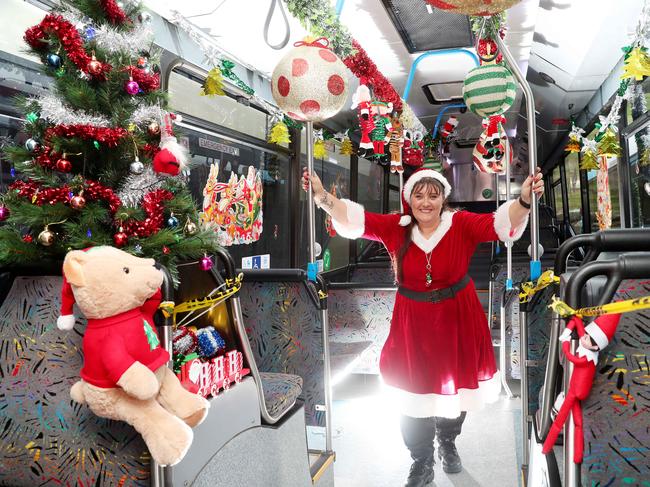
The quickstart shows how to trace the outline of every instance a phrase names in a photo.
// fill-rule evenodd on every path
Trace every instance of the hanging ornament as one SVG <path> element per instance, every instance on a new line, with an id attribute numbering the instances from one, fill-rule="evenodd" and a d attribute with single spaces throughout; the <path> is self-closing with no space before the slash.
<path id="1" fill-rule="evenodd" d="M 87 41 L 90 41 L 94 39 L 96 35 L 96 31 L 93 26 L 90 25 L 86 27 L 84 31 L 84 35 Z"/>
<path id="2" fill-rule="evenodd" d="M 128 240 L 128 236 L 124 232 L 122 227 L 120 227 L 118 231 L 118 233 L 114 234 L 113 239 L 115 246 L 119 248 L 122 247 L 127 244 Z"/>
<path id="3" fill-rule="evenodd" d="M 423 144 L 422 143 L 423 135 L 421 131 L 405 130 L 405 141 L 403 149 L 403 163 L 413 167 L 421 167 L 424 162 Z"/>
<path id="4" fill-rule="evenodd" d="M 473 155 L 472 159 L 475 166 L 480 172 L 494 174 L 502 173 L 505 169 L 505 164 L 512 164 L 512 151 L 509 146 L 509 142 L 503 125 L 506 121 L 503 116 L 499 115 L 483 120 L 484 131 L 481 135 L 478 142 L 473 151 Z M 505 160 L 506 151 L 509 153 L 509 161 Z"/>
<path id="5" fill-rule="evenodd" d="M 178 227 L 179 223 L 178 218 L 173 215 L 175 214 L 171 213 L 170 217 L 167 220 L 167 226 L 170 228 L 174 229 Z"/>
<path id="6" fill-rule="evenodd" d="M 565 152 L 572 153 L 576 153 L 580 152 L 581 148 L 580 142 L 578 140 L 570 139 L 565 149 Z"/>
<path id="7" fill-rule="evenodd" d="M 488 16 L 499 13 L 519 3 L 522 0 L 425 0 L 433 7 L 453 13 L 475 16 Z"/>
<path id="8" fill-rule="evenodd" d="M 477 50 L 481 63 L 482 64 L 493 63 L 500 64 L 503 60 L 503 55 L 498 51 L 498 47 L 496 43 L 493 39 L 487 38 L 481 38 L 478 42 Z"/>
<path id="9" fill-rule="evenodd" d="M 582 155 L 580 164 L 579 168 L 582 170 L 597 170 L 599 167 L 598 157 L 597 142 L 592 139 L 583 139 Z"/>
<path id="10" fill-rule="evenodd" d="M 88 63 L 87 69 L 88 73 L 94 76 L 98 76 L 98 75 L 102 74 L 103 68 L 103 66 L 101 62 L 97 60 L 95 56 L 93 54 L 91 59 Z"/>
<path id="11" fill-rule="evenodd" d="M 342 141 L 340 149 L 340 154 L 343 155 L 352 155 L 354 152 L 354 148 L 352 143 L 349 137 L 346 136 Z"/>
<path id="12" fill-rule="evenodd" d="M 463 83 L 463 98 L 469 110 L 483 118 L 504 113 L 513 104 L 516 93 L 516 86 L 511 72 L 505 66 L 487 64 L 470 70 Z"/>
<path id="13" fill-rule="evenodd" d="M 39 143 L 35 140 L 31 138 L 25 142 L 25 147 L 28 151 L 33 152 L 34 152 L 40 147 Z"/>
<path id="14" fill-rule="evenodd" d="M 5 221 L 10 215 L 10 211 L 8 207 L 3 204 L 0 204 L 0 222 L 3 221 Z"/>
<path id="15" fill-rule="evenodd" d="M 76 210 L 80 210 L 84 208 L 86 204 L 86 200 L 83 196 L 83 190 L 79 195 L 72 197 L 70 201 L 70 206 L 74 209 Z"/>
<path id="16" fill-rule="evenodd" d="M 33 241 L 33 237 L 31 235 L 27 234 L 23 236 L 22 239 L 25 243 L 32 243 Z"/>
<path id="17" fill-rule="evenodd" d="M 61 65 L 61 59 L 59 55 L 52 53 L 51 53 L 46 56 L 46 61 L 48 65 L 56 69 L 57 69 L 62 66 Z"/>
<path id="18" fill-rule="evenodd" d="M 580 127 L 572 123 L 572 128 L 569 134 L 569 142 L 566 147 L 564 151 L 571 153 L 576 153 L 581 151 L 582 143 L 582 135 L 584 134 L 584 130 Z"/>
<path id="19" fill-rule="evenodd" d="M 160 126 L 158 122 L 154 121 L 151 121 L 147 127 L 147 131 L 149 135 L 154 136 L 159 134 L 160 132 Z"/>
<path id="20" fill-rule="evenodd" d="M 605 132 L 598 144 L 598 155 L 602 156 L 611 157 L 619 157 L 621 153 L 621 149 L 618 136 L 612 128 L 608 127 Z"/>
<path id="21" fill-rule="evenodd" d="M 136 244 L 134 247 L 134 252 L 140 254 L 138 253 L 142 253 L 142 246 L 140 244 Z"/>
<path id="22" fill-rule="evenodd" d="M 37 238 L 39 243 L 44 246 L 48 247 L 54 244 L 56 237 L 55 233 L 48 229 L 50 228 L 46 225 L 43 231 L 40 232 Z"/>
<path id="23" fill-rule="evenodd" d="M 129 167 L 131 174 L 137 175 L 141 175 L 144 171 L 145 168 L 143 163 L 139 160 L 138 156 L 136 154 L 135 159 L 132 163 L 131 163 Z"/>
<path id="24" fill-rule="evenodd" d="M 136 81 L 135 82 L 131 76 L 128 81 L 125 85 L 125 91 L 130 95 L 136 95 L 140 91 L 140 87 Z"/>
<path id="25" fill-rule="evenodd" d="M 610 191 L 607 158 L 601 155 L 599 163 L 599 168 L 597 172 L 597 185 L 597 211 L 596 215 L 599 226 L 599 230 L 606 230 L 611 228 L 612 220 L 612 211 Z"/>
<path id="26" fill-rule="evenodd" d="M 322 37 L 315 40 L 307 38 L 303 41 L 295 43 L 295 47 L 286 54 L 275 67 L 272 78 L 272 95 L 279 107 L 290 117 L 297 120 L 319 122 L 332 117 L 341 110 L 347 98 L 348 85 L 347 76 L 347 69 L 338 57 L 329 49 L 329 42 L 326 38 Z"/>
<path id="27" fill-rule="evenodd" d="M 86 235 L 88 239 L 91 239 L 92 237 L 92 233 L 90 229 L 88 229 Z"/>
<path id="28" fill-rule="evenodd" d="M 204 82 L 201 90 L 200 95 L 205 96 L 209 96 L 213 95 L 224 96 L 225 92 L 223 89 L 223 80 L 222 73 L 219 67 L 213 67 L 208 73 Z"/>
<path id="29" fill-rule="evenodd" d="M 272 127 L 268 137 L 268 142 L 272 143 L 281 144 L 289 144 L 291 141 L 288 128 L 286 124 L 280 119 Z"/>
<path id="30" fill-rule="evenodd" d="M 207 272 L 207 271 L 211 270 L 214 264 L 210 256 L 205 255 L 200 261 L 199 264 L 200 269 Z"/>
<path id="31" fill-rule="evenodd" d="M 457 117 L 451 115 L 444 124 L 440 130 L 441 139 L 443 143 L 448 143 L 455 135 L 455 130 L 459 123 Z"/>
<path id="32" fill-rule="evenodd" d="M 155 172 L 175 176 L 179 174 L 187 165 L 189 160 L 189 152 L 186 147 L 179 144 L 173 133 L 171 114 L 166 114 L 163 121 L 164 125 L 161 131 L 160 150 L 153 158 L 152 165 Z"/>
<path id="33" fill-rule="evenodd" d="M 137 67 L 142 69 L 143 68 L 146 66 L 147 66 L 147 59 L 144 57 L 139 57 L 137 61 Z"/>
<path id="34" fill-rule="evenodd" d="M 197 225 L 187 217 L 183 230 L 186 236 L 191 236 L 197 233 L 198 229 Z"/>
<path id="35" fill-rule="evenodd" d="M 63 157 L 62 157 L 57 160 L 56 165 L 56 169 L 61 172 L 67 173 L 71 171 L 72 169 L 72 164 L 67 158 L 66 160 L 66 155 L 64 152 Z"/>
<path id="36" fill-rule="evenodd" d="M 313 148 L 313 157 L 316 159 L 323 159 L 327 156 L 327 152 L 325 146 L 324 140 L 315 140 Z"/>
<path id="37" fill-rule="evenodd" d="M 633 78 L 637 81 L 642 81 L 645 76 L 650 76 L 650 60 L 647 54 L 647 49 L 643 47 L 637 46 L 626 53 L 623 75 L 621 75 L 621 79 Z M 630 48 L 624 48 L 624 51 Z"/>
<path id="38" fill-rule="evenodd" d="M 162 249 L 163 254 L 167 255 L 170 254 L 170 250 L 169 247 L 165 246 L 163 246 Z"/>

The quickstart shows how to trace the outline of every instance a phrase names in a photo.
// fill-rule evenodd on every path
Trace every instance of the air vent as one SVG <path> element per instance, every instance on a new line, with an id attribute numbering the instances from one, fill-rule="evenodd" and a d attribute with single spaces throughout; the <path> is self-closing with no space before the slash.
<path id="1" fill-rule="evenodd" d="M 422 86 L 425 95 L 430 103 L 434 105 L 451 102 L 457 100 L 462 101 L 463 99 L 462 91 L 463 83 L 461 80 L 456 82 L 442 83 L 429 84 Z"/>
<path id="2" fill-rule="evenodd" d="M 432 9 L 430 14 L 424 0 L 381 0 L 385 8 L 409 52 L 414 53 L 432 50 L 451 48 L 472 47 L 473 39 L 468 16 L 452 14 L 436 9 Z"/>

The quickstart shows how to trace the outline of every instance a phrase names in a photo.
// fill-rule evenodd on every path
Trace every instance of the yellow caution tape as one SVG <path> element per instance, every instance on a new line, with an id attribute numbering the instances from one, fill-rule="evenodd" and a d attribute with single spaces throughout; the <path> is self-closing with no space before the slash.
<path id="1" fill-rule="evenodd" d="M 538 278 L 537 282 L 530 281 L 521 283 L 519 297 L 520 302 L 523 303 L 529 302 L 530 300 L 536 293 L 552 284 L 560 282 L 560 278 L 554 275 L 553 270 L 547 270 Z"/>
<path id="2" fill-rule="evenodd" d="M 173 314 L 175 305 L 174 301 L 163 301 L 159 304 L 158 308 L 162 311 L 164 317 L 167 318 L 171 317 Z"/>
<path id="3" fill-rule="evenodd" d="M 552 302 L 549 306 L 552 310 L 562 317 L 579 316 L 579 317 L 590 316 L 601 316 L 607 314 L 618 314 L 641 310 L 650 308 L 650 296 L 615 302 L 600 306 L 588 307 L 576 309 L 572 308 L 563 301 L 553 295 Z"/>
<path id="4" fill-rule="evenodd" d="M 175 306 L 173 310 L 173 314 L 183 313 L 193 311 L 210 307 L 234 295 L 240 290 L 243 278 L 243 274 L 241 272 L 235 279 L 226 279 L 226 289 L 217 292 L 208 298 L 192 300 L 186 301 Z"/>

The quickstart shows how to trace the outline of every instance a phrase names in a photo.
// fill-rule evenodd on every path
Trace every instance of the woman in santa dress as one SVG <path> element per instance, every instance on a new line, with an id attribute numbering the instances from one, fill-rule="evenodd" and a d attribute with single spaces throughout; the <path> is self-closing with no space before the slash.
<path id="1" fill-rule="evenodd" d="M 454 473 L 463 470 L 454 442 L 467 412 L 481 409 L 485 403 L 497 401 L 500 391 L 500 381 L 496 367 L 490 332 L 472 280 L 467 276 L 468 266 L 478 243 L 499 240 L 511 242 L 520 238 L 526 228 L 532 192 L 542 195 L 544 188 L 539 169 L 534 179 L 531 175 L 523 182 L 520 198 L 503 203 L 494 214 L 477 214 L 465 211 L 452 211 L 446 204 L 452 189 L 443 175 L 433 169 L 419 169 L 408 179 L 403 188 L 404 214 L 378 214 L 365 211 L 361 205 L 345 199 L 340 200 L 325 191 L 318 176 L 303 172 L 303 187 L 307 190 L 310 182 L 316 204 L 332 217 L 334 227 L 341 236 L 353 239 L 361 237 L 382 242 L 393 260 L 398 288 L 388 337 L 381 353 L 380 370 L 384 382 L 400 407 L 402 435 L 414 461 L 406 486 L 424 486 L 433 480 L 434 440 L 437 432 L 439 452 L 445 472 Z"/>

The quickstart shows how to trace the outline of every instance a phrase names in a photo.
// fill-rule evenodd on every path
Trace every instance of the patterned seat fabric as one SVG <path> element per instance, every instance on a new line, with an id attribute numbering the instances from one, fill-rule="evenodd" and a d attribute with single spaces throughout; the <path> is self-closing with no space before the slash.
<path id="1" fill-rule="evenodd" d="M 295 403 L 302 391 L 303 381 L 300 376 L 289 374 L 266 372 L 261 372 L 260 374 L 266 407 L 270 415 L 274 417 L 278 417 L 284 415 Z"/>

